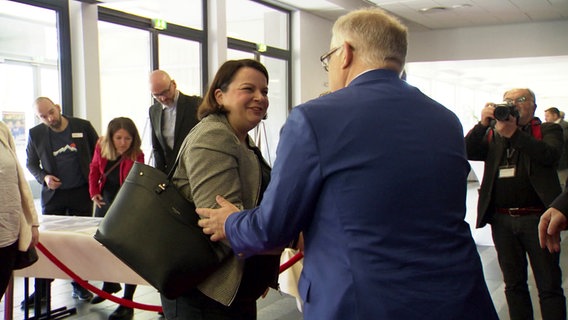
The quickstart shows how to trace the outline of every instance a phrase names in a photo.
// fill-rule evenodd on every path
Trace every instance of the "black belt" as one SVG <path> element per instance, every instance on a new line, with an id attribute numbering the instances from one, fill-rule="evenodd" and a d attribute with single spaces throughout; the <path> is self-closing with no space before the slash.
<path id="1" fill-rule="evenodd" d="M 518 208 L 497 208 L 496 211 L 497 213 L 510 215 L 511 216 L 522 216 L 529 215 L 542 214 L 545 210 L 545 208 L 541 207 L 522 207 Z"/>

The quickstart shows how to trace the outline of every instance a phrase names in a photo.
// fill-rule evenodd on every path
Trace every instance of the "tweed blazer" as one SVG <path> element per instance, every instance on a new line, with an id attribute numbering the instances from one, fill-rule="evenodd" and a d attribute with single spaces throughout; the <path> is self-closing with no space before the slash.
<path id="1" fill-rule="evenodd" d="M 260 195 L 261 181 L 261 169 L 258 158 L 250 148 L 240 142 L 231 127 L 225 115 L 217 114 L 211 114 L 199 122 L 191 131 L 182 144 L 179 155 L 179 163 L 173 176 L 172 180 L 186 198 L 195 203 L 196 207 L 206 207 L 213 208 L 218 207 L 215 200 L 216 195 L 221 195 L 241 209 L 248 209 L 256 206 Z M 234 298 L 241 282 L 244 264 L 243 260 L 232 256 L 213 274 L 197 286 L 200 291 L 209 297 L 225 305 L 230 305 Z M 249 145 L 252 140 L 248 137 Z"/>
<path id="2" fill-rule="evenodd" d="M 32 236 L 31 227 L 38 224 L 38 216 L 36 211 L 32 194 L 28 183 L 25 177 L 25 175 L 16 155 L 16 149 L 14 141 L 9 129 L 4 122 L 0 122 L 0 142 L 5 145 L 10 152 L 16 162 L 18 181 L 22 207 L 22 213 L 20 225 L 20 230 L 18 248 L 21 251 L 26 251 L 31 244 Z"/>

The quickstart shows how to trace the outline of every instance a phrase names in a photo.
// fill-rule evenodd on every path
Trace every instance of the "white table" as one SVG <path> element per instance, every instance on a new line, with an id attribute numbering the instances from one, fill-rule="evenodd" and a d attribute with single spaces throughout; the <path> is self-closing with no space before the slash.
<path id="1" fill-rule="evenodd" d="M 81 278 L 87 280 L 114 282 L 144 285 L 149 285 L 146 281 L 128 267 L 97 241 L 93 237 L 102 218 L 57 216 L 53 215 L 42 215 L 40 219 L 40 242 L 58 259 Z M 30 267 L 14 272 L 14 277 L 41 278 L 72 279 L 71 277 L 62 271 L 38 250 L 39 260 Z M 13 307 L 13 288 L 9 288 L 5 297 L 5 320 L 11 320 L 11 311 Z M 65 313 L 65 308 L 61 308 Z"/>
<path id="2" fill-rule="evenodd" d="M 45 215 L 41 217 L 40 242 L 57 258 L 83 279 L 89 280 L 148 285 L 146 281 L 128 267 L 97 241 L 93 237 L 102 218 L 82 217 L 73 217 Z M 59 269 L 38 250 L 39 258 L 38 262 L 27 268 L 15 271 L 14 276 L 19 277 L 26 277 L 72 279 Z"/>

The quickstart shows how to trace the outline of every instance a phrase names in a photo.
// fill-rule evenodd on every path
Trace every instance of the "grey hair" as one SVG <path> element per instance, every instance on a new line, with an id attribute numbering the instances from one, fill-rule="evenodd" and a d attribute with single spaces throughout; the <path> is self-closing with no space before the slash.
<path id="1" fill-rule="evenodd" d="M 351 45 L 354 51 L 359 51 L 359 55 L 363 62 L 371 66 L 384 63 L 388 60 L 398 62 L 402 71 L 406 60 L 407 48 L 408 44 L 407 39 L 408 30 L 401 22 L 381 9 L 372 7 L 353 11 L 339 18 L 335 23 L 332 30 L 333 34 L 331 43 L 333 47 L 341 46 L 345 41 Z"/>

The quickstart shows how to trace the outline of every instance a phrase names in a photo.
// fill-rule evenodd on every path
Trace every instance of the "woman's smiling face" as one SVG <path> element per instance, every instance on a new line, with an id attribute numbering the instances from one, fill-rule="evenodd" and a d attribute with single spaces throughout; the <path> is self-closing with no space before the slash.
<path id="1" fill-rule="evenodd" d="M 257 125 L 265 117 L 269 103 L 268 96 L 268 85 L 266 77 L 256 69 L 248 67 L 243 67 L 237 71 L 233 79 L 228 86 L 225 92 L 218 88 L 215 94 L 216 100 L 227 112 L 227 118 L 232 127 L 236 132 L 238 136 L 245 135 Z"/>

